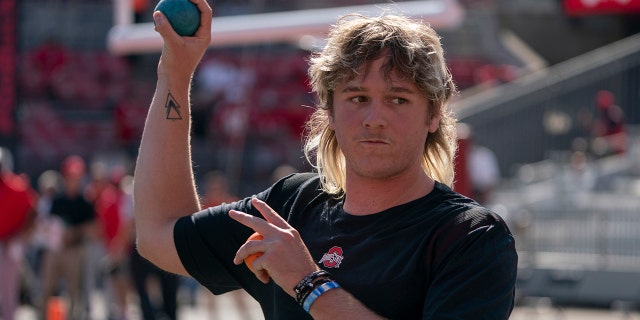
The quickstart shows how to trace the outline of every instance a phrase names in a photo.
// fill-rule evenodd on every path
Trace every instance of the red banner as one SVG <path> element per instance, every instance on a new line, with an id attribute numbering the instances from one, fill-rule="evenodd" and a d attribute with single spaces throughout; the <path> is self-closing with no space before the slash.
<path id="1" fill-rule="evenodd" d="M 17 1 L 13 0 L 0 1 L 0 135 L 10 136 L 14 131 L 14 112 L 17 102 L 16 84 L 17 68 L 17 6 Z"/>
<path id="2" fill-rule="evenodd" d="M 636 13 L 640 12 L 640 0 L 563 0 L 563 10 L 569 15 L 574 16 L 597 15 L 624 14 Z"/>

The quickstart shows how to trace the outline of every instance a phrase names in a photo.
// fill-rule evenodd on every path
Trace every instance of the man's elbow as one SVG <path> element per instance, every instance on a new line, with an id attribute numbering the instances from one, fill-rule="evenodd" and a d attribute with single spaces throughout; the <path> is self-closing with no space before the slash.
<path id="1" fill-rule="evenodd" d="M 153 236 L 153 232 L 149 227 L 151 223 L 143 219 L 138 209 L 134 210 L 135 241 L 136 249 L 138 251 L 139 255 L 148 260 L 152 261 L 152 257 L 154 249 L 153 242 L 154 244 L 154 239 L 150 238 Z"/>
<path id="2" fill-rule="evenodd" d="M 171 220 L 163 221 L 165 220 L 157 221 L 141 219 L 136 215 L 135 222 L 135 245 L 139 255 L 162 269 L 166 269 L 173 264 L 173 257 L 172 252 L 175 251 L 173 241 L 173 226 L 176 222 Z"/>
<path id="3" fill-rule="evenodd" d="M 136 226 L 136 234 L 135 241 L 136 251 L 137 251 L 139 255 L 148 260 L 151 260 L 152 252 L 153 252 L 152 247 L 149 246 L 149 241 L 143 236 L 144 232 L 140 230 Z"/>

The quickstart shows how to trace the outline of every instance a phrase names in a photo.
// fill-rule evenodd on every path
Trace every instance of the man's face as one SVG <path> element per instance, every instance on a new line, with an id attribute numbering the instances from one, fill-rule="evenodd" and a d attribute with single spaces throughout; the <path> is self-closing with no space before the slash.
<path id="1" fill-rule="evenodd" d="M 330 126 L 335 132 L 338 143 L 345 156 L 348 176 L 354 174 L 363 178 L 384 179 L 419 170 L 421 170 L 422 156 L 426 139 L 429 132 L 435 132 L 438 128 L 439 116 L 429 117 L 429 101 L 424 97 L 412 81 L 400 77 L 394 73 L 387 80 L 381 68 L 385 61 L 383 57 L 360 69 L 359 74 L 355 79 L 337 86 L 334 92 L 333 110 L 330 116 Z"/>

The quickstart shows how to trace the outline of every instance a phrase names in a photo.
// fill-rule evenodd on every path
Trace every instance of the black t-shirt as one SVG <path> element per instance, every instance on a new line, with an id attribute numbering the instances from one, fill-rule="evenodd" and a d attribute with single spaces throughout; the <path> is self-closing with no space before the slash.
<path id="1" fill-rule="evenodd" d="M 505 223 L 500 217 L 440 183 L 426 196 L 372 215 L 352 216 L 342 209 L 343 202 L 321 191 L 317 174 L 293 174 L 256 196 L 264 200 L 298 230 L 316 262 L 321 268 L 330 272 L 337 282 L 369 308 L 382 316 L 392 319 L 507 319 L 513 307 L 517 260 L 513 237 Z M 266 319 L 311 319 L 293 299 L 272 282 L 266 285 L 257 280 L 244 264 L 237 266 L 232 262 L 235 253 L 253 231 L 227 217 L 228 210 L 233 209 L 260 216 L 247 198 L 237 202 L 207 209 L 179 220 L 174 229 L 175 244 L 182 262 L 188 272 L 212 292 L 218 294 L 242 287 L 260 303 Z"/>
<path id="2" fill-rule="evenodd" d="M 57 195 L 53 201 L 50 210 L 51 214 L 59 216 L 64 222 L 66 226 L 73 227 L 78 226 L 91 221 L 95 220 L 95 214 L 93 205 L 85 199 L 81 194 L 73 197 L 69 197 L 66 195 Z"/>

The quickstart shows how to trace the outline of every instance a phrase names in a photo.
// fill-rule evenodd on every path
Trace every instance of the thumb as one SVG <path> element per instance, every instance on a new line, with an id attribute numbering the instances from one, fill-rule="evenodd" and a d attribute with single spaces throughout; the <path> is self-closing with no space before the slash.
<path id="1" fill-rule="evenodd" d="M 165 15 L 159 11 L 153 12 L 154 28 L 156 32 L 157 32 L 164 38 L 177 36 L 177 32 L 176 34 Z"/>

